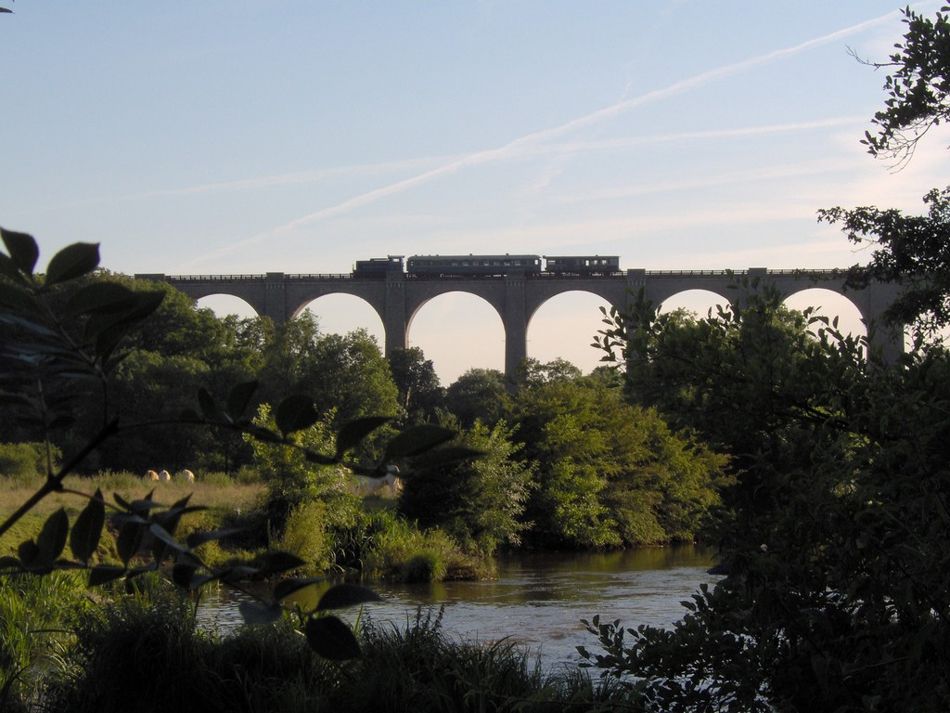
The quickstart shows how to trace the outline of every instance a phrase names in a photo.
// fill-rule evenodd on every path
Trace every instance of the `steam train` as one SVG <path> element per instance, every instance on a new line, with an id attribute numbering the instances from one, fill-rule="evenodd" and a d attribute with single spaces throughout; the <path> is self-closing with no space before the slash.
<path id="1" fill-rule="evenodd" d="M 620 270 L 618 256 L 551 256 L 529 255 L 416 255 L 406 258 L 402 256 L 390 256 L 356 261 L 353 277 L 383 279 L 392 272 L 404 273 L 411 277 L 458 277 L 467 276 L 484 277 L 514 274 L 535 275 L 550 274 L 562 276 L 595 276 L 613 274 Z"/>

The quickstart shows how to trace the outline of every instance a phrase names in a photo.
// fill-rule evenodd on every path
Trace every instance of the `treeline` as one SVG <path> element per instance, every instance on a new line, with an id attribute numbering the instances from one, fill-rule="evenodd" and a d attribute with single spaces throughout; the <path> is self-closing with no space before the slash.
<path id="1" fill-rule="evenodd" d="M 102 426 L 104 413 L 117 414 L 123 426 L 149 423 L 104 443 L 82 463 L 86 472 L 189 468 L 198 472 L 250 470 L 267 473 L 270 483 L 304 483 L 290 498 L 275 492 L 266 507 L 280 515 L 271 525 L 280 531 L 293 506 L 331 496 L 315 485 L 326 480 L 319 465 L 287 462 L 278 467 L 268 449 L 234 431 L 191 424 L 180 415 L 196 406 L 199 389 L 222 403 L 235 383 L 259 382 L 250 410 L 278 402 L 286 393 L 306 394 L 325 417 L 320 427 L 325 448 L 332 448 L 326 438 L 357 417 L 376 415 L 392 417 L 392 429 L 378 431 L 368 444 L 367 457 L 381 455 L 372 449 L 398 428 L 412 423 L 437 423 L 460 431 L 458 443 L 484 452 L 484 458 L 444 466 L 438 457 L 406 477 L 400 512 L 424 527 L 441 527 L 471 550 L 489 554 L 499 546 L 608 547 L 694 540 L 710 506 L 717 503 L 725 460 L 684 433 L 671 430 L 657 412 L 626 403 L 616 373 L 604 368 L 586 377 L 568 362 L 527 363 L 514 394 L 499 371 L 474 368 L 445 389 L 418 348 L 398 351 L 387 361 L 373 338 L 360 329 L 343 336 L 323 333 L 309 312 L 280 326 L 265 318 L 220 318 L 168 285 L 100 272 L 89 280 L 117 283 L 138 291 L 163 291 L 165 296 L 157 311 L 126 334 L 119 363 L 87 394 L 80 383 L 64 387 L 81 396 L 68 421 L 51 424 L 32 423 L 20 417 L 15 400 L 0 404 L 1 441 L 11 444 L 0 448 L 23 459 L 23 444 L 41 442 L 47 434 L 62 453 L 73 453 Z M 2 326 L 12 343 L 17 325 Z"/>

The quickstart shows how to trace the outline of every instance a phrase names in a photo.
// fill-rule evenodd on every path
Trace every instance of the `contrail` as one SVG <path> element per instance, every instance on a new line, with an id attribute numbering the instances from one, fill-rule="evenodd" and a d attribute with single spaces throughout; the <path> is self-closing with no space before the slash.
<path id="1" fill-rule="evenodd" d="M 340 215 L 426 183 L 436 178 L 454 173 L 464 168 L 504 160 L 530 152 L 530 148 L 573 131 L 596 124 L 642 106 L 648 105 L 756 67 L 772 63 L 862 32 L 873 27 L 894 21 L 900 14 L 897 10 L 794 45 L 703 72 L 632 98 L 623 100 L 576 118 L 557 126 L 525 134 L 499 147 L 475 152 L 413 176 L 358 195 L 331 206 L 310 213 L 266 231 L 230 245 L 214 254 L 221 255 L 316 222 Z"/>

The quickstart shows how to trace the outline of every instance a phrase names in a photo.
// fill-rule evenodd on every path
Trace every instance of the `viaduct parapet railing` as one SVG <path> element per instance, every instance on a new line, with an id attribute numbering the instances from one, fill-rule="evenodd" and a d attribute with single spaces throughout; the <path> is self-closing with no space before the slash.
<path id="1" fill-rule="evenodd" d="M 329 294 L 352 294 L 371 304 L 384 325 L 386 354 L 407 346 L 407 333 L 413 317 L 427 301 L 447 292 L 463 292 L 475 295 L 490 303 L 501 318 L 505 333 L 505 371 L 511 379 L 527 355 L 527 326 L 538 307 L 559 294 L 582 290 L 599 296 L 623 312 L 641 291 L 646 299 L 658 305 L 678 293 L 698 289 L 714 292 L 733 305 L 740 305 L 749 294 L 768 285 L 784 298 L 809 288 L 824 288 L 843 295 L 856 306 L 868 328 L 871 345 L 887 360 L 896 359 L 903 349 L 903 331 L 886 325 L 882 316 L 898 295 L 895 284 L 873 283 L 863 290 L 845 290 L 846 269 L 784 269 L 750 268 L 742 270 L 657 270 L 633 269 L 601 275 L 511 274 L 503 276 L 416 276 L 399 272 L 388 273 L 383 277 L 366 277 L 350 274 L 292 274 L 286 273 L 194 275 L 138 274 L 134 277 L 168 282 L 195 299 L 217 294 L 233 295 L 245 301 L 258 313 L 281 323 L 295 317 L 313 300 Z"/>

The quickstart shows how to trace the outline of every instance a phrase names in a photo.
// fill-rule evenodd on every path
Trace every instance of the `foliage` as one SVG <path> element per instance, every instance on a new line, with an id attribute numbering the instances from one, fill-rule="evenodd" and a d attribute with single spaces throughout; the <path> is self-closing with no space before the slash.
<path id="1" fill-rule="evenodd" d="M 511 403 L 505 375 L 498 370 L 474 368 L 467 371 L 448 387 L 446 394 L 446 408 L 457 417 L 462 427 L 471 427 L 477 419 L 486 424 L 493 425 L 508 415 Z"/>
<path id="2" fill-rule="evenodd" d="M 44 578 L 21 575 L 0 578 L 0 710 L 14 710 L 18 704 L 26 711 L 28 704 L 38 702 L 42 678 L 45 671 L 56 666 L 60 651 L 69 642 L 69 627 L 78 616 L 90 609 L 91 603 L 85 598 L 85 588 L 79 577 L 67 572 L 59 572 Z"/>
<path id="3" fill-rule="evenodd" d="M 479 459 L 446 464 L 440 461 L 440 450 L 431 451 L 428 457 L 420 458 L 413 473 L 406 479 L 399 505 L 400 512 L 424 527 L 440 526 L 469 549 L 490 556 L 500 544 L 516 545 L 520 543 L 520 533 L 528 526 L 521 519 L 532 483 L 533 467 L 520 458 L 522 447 L 513 441 L 514 431 L 501 420 L 490 428 L 477 420 L 472 427 L 459 435 L 455 444 L 481 452 Z"/>
<path id="4" fill-rule="evenodd" d="M 390 512 L 382 511 L 374 514 L 371 527 L 372 533 L 363 555 L 363 573 L 395 581 L 412 582 L 427 582 L 463 578 L 470 579 L 477 570 L 477 563 L 460 551 L 454 540 L 444 531 L 438 528 L 421 529 Z"/>
<path id="5" fill-rule="evenodd" d="M 270 627 L 247 627 L 222 640 L 196 629 L 186 602 L 159 592 L 147 597 L 124 600 L 116 607 L 83 615 L 75 645 L 64 651 L 63 666 L 43 692 L 47 709 L 86 713 L 112 713 L 134 710 L 146 713 L 171 710 L 239 713 L 264 710 L 282 713 L 329 710 L 345 713 L 375 713 L 379 711 L 464 711 L 533 712 L 641 710 L 637 698 L 616 685 L 592 682 L 588 676 L 575 673 L 543 674 L 527 653 L 508 640 L 483 645 L 454 642 L 441 628 L 441 615 L 419 613 L 399 628 L 375 625 L 370 619 L 362 628 L 360 643 L 364 657 L 345 662 L 328 662 L 312 656 L 306 642 L 285 620 Z"/>
<path id="6" fill-rule="evenodd" d="M 56 470 L 48 457 L 46 478 L 34 494 L 0 524 L 2 536 L 51 493 L 65 491 L 64 480 L 92 452 L 117 435 L 163 424 L 164 420 L 124 425 L 109 409 L 109 376 L 128 354 L 119 346 L 166 298 L 163 292 L 138 292 L 116 282 L 81 282 L 99 266 L 98 245 L 76 243 L 54 254 L 43 276 L 33 273 L 40 252 L 31 235 L 0 230 L 8 255 L 0 253 L 0 321 L 5 337 L 0 354 L 3 395 L 16 406 L 18 418 L 41 429 L 47 442 L 51 430 L 74 424 L 74 415 L 97 392 L 103 426 Z M 120 579 L 133 591 L 144 575 L 170 568 L 172 581 L 184 591 L 197 591 L 208 582 L 217 580 L 234 586 L 247 579 L 272 577 L 305 564 L 299 557 L 283 552 L 268 552 L 249 562 L 236 562 L 217 569 L 202 561 L 195 548 L 233 533 L 226 530 L 192 533 L 183 543 L 175 534 L 182 517 L 204 508 L 189 505 L 190 495 L 167 506 L 154 498 L 154 492 L 131 502 L 115 492 L 110 503 L 99 489 L 93 494 L 70 491 L 88 501 L 72 524 L 64 507 L 47 517 L 38 535 L 19 544 L 16 556 L 0 557 L 1 574 L 22 573 L 45 575 L 60 569 L 87 571 L 89 587 Z M 282 399 L 274 410 L 273 429 L 253 423 L 244 415 L 259 384 L 251 380 L 231 387 L 222 401 L 203 388 L 197 391 L 198 408 L 183 411 L 174 422 L 209 426 L 238 433 L 251 433 L 259 440 L 300 450 L 309 461 L 339 467 L 345 456 L 389 419 L 374 416 L 350 422 L 338 430 L 332 455 L 310 450 L 293 440 L 293 434 L 314 425 L 320 418 L 312 399 L 299 393 Z M 324 658 L 343 659 L 360 655 L 358 644 L 351 630 L 336 617 L 322 615 L 324 611 L 372 600 L 377 596 L 363 587 L 339 585 L 326 592 L 313 610 L 299 613 L 299 623 L 309 645 Z M 384 459 L 410 459 L 451 438 L 451 433 L 436 427 L 422 427 L 401 433 L 386 445 Z M 285 598 L 310 582 L 287 578 L 278 583 L 262 605 L 248 605 L 241 610 L 247 620 L 268 622 L 280 617 Z M 108 521 L 120 563 L 97 563 L 94 559 Z M 385 472 L 385 461 L 367 467 L 353 464 L 360 472 L 379 477 Z M 71 560 L 63 556 L 68 543 Z"/>
<path id="7" fill-rule="evenodd" d="M 0 443 L 0 475 L 20 480 L 32 478 L 46 473 L 52 464 L 58 463 L 62 455 L 58 448 L 52 447 L 47 452 L 47 443 Z"/>
<path id="8" fill-rule="evenodd" d="M 950 563 L 950 494 L 947 461 L 950 355 L 940 347 L 920 348 L 894 367 L 866 357 L 867 341 L 843 336 L 823 317 L 786 311 L 775 296 L 763 290 L 733 311 L 696 321 L 677 315 L 663 317 L 641 300 L 635 313 L 613 321 L 601 344 L 629 343 L 619 357 L 625 360 L 628 395 L 658 407 L 678 425 L 691 427 L 731 455 L 736 484 L 723 493 L 728 510 L 718 521 L 717 536 L 727 577 L 712 590 L 704 589 L 686 604 L 690 612 L 670 630 L 592 621 L 591 628 L 605 652 L 587 657 L 611 676 L 636 678 L 637 686 L 655 709 L 678 711 L 707 710 L 943 710 L 950 704 L 950 685 L 942 662 L 950 653 L 950 585 L 946 568 Z"/>
<path id="9" fill-rule="evenodd" d="M 924 216 L 908 216 L 895 209 L 884 210 L 871 206 L 848 209 L 838 207 L 819 211 L 819 219 L 841 225 L 849 240 L 861 246 L 874 246 L 868 265 L 851 267 L 847 282 L 858 289 L 873 280 L 898 283 L 902 292 L 887 313 L 889 319 L 898 325 L 914 324 L 919 341 L 950 323 L 950 264 L 948 250 L 948 217 L 950 213 L 950 188 L 934 188 L 923 197 L 929 212 Z M 902 42 L 898 43 L 888 62 L 869 62 L 873 67 L 889 69 L 883 86 L 886 93 L 885 108 L 874 114 L 875 133 L 866 132 L 863 142 L 873 156 L 896 159 L 900 168 L 910 161 L 920 140 L 929 130 L 950 118 L 950 18 L 945 7 L 930 20 L 907 6 L 903 11 L 906 29 Z"/>
<path id="10" fill-rule="evenodd" d="M 791 423 L 760 462 L 751 466 L 765 506 L 737 517 L 724 533 L 729 576 L 712 590 L 703 590 L 687 603 L 691 612 L 670 631 L 644 627 L 625 631 L 617 624 L 594 624 L 606 653 L 591 660 L 615 675 L 632 674 L 645 680 L 656 705 L 665 710 L 944 710 L 950 703 L 950 685 L 943 662 L 950 653 L 950 579 L 950 529 L 946 510 L 950 500 L 946 464 L 949 360 L 946 353 L 922 354 L 906 373 L 886 373 L 871 365 L 851 392 L 863 391 L 865 397 L 840 406 L 837 418 Z"/>
<path id="11" fill-rule="evenodd" d="M 305 312 L 296 318 L 274 328 L 273 336 L 264 346 L 264 363 L 259 377 L 264 401 L 273 402 L 285 393 L 306 393 L 312 398 L 318 412 L 327 413 L 333 410 L 335 414 L 333 424 L 336 428 L 359 417 L 381 414 L 395 416 L 398 411 L 398 394 L 387 363 L 374 339 L 363 330 L 357 330 L 346 335 L 320 333 L 312 313 Z"/>
<path id="12" fill-rule="evenodd" d="M 270 528 L 278 537 L 283 533 L 285 524 L 291 512 L 302 505 L 318 499 L 350 509 L 344 501 L 353 498 L 345 492 L 346 472 L 342 468 L 308 460 L 306 453 L 332 453 L 334 440 L 330 424 L 331 414 L 327 414 L 320 420 L 290 435 L 291 445 L 260 441 L 249 433 L 244 436 L 253 449 L 256 470 L 268 488 L 264 509 Z M 277 425 L 269 405 L 261 404 L 252 423 L 258 427 L 273 429 Z"/>
<path id="13" fill-rule="evenodd" d="M 886 63 L 867 62 L 876 68 L 893 69 L 885 78 L 884 88 L 888 96 L 884 103 L 886 108 L 876 112 L 872 121 L 876 125 L 875 134 L 866 131 L 863 142 L 871 155 L 895 158 L 902 164 L 910 160 L 919 141 L 931 128 L 950 119 L 950 106 L 946 100 L 950 91 L 950 22 L 946 6 L 930 20 L 909 7 L 902 10 L 907 28 L 902 42 L 895 44 L 895 51 Z"/>
<path id="14" fill-rule="evenodd" d="M 444 404 L 445 390 L 441 386 L 432 361 L 426 359 L 422 350 L 417 347 L 403 349 L 397 348 L 387 357 L 395 384 L 399 392 L 399 400 L 409 422 L 420 422 L 430 420 Z"/>
<path id="15" fill-rule="evenodd" d="M 857 245 L 875 247 L 867 266 L 855 266 L 849 271 L 848 284 L 859 289 L 873 281 L 894 282 L 901 284 L 901 292 L 887 310 L 888 318 L 898 324 L 913 324 L 921 337 L 931 334 L 950 323 L 950 215 L 950 188 L 930 190 L 923 200 L 929 207 L 927 215 L 919 216 L 906 215 L 898 209 L 882 210 L 872 206 L 847 210 L 839 207 L 819 211 L 820 219 L 833 224 L 840 223 L 848 239 Z"/>
<path id="16" fill-rule="evenodd" d="M 582 376 L 581 370 L 570 362 L 562 358 L 558 358 L 552 361 L 543 363 L 536 359 L 528 358 L 522 363 L 518 379 L 520 384 L 530 386 L 536 386 L 557 381 L 570 381 L 575 380 Z"/>
<path id="17" fill-rule="evenodd" d="M 517 398 L 518 435 L 524 444 L 527 457 L 537 462 L 537 486 L 529 501 L 527 516 L 534 524 L 530 536 L 536 542 L 557 546 L 594 547 L 663 543 L 675 539 L 692 540 L 700 527 L 705 510 L 717 503 L 724 459 L 685 436 L 674 433 L 654 411 L 624 404 L 621 393 L 599 377 L 570 380 L 556 380 L 521 389 Z"/>

